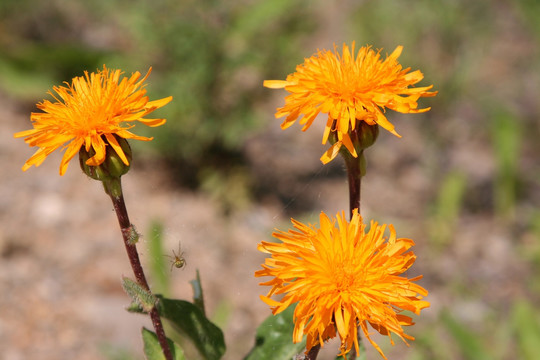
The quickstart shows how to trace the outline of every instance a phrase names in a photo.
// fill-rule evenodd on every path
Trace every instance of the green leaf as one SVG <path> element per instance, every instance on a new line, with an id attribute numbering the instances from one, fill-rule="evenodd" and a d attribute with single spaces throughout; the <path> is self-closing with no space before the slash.
<path id="1" fill-rule="evenodd" d="M 277 315 L 270 315 L 258 328 L 256 334 L 255 345 L 251 352 L 246 356 L 244 360 L 289 360 L 302 351 L 305 347 L 305 339 L 301 342 L 296 344 L 292 343 L 294 326 L 293 317 L 295 306 L 291 306 Z"/>
<path id="2" fill-rule="evenodd" d="M 189 302 L 181 300 L 174 300 L 165 298 L 160 295 L 157 295 L 159 299 L 157 306 L 158 311 L 161 316 L 169 321 L 171 326 L 178 332 L 185 337 L 190 339 L 195 347 L 196 347 L 204 359 L 209 360 L 216 360 L 221 358 L 225 351 L 225 345 L 223 333 L 217 326 L 207 319 L 199 307 Z"/>
<path id="3" fill-rule="evenodd" d="M 132 301 L 137 304 L 146 312 L 150 312 L 153 308 L 157 300 L 157 298 L 151 292 L 132 280 L 126 277 L 123 277 L 122 285 L 127 294 L 131 297 Z M 128 311 L 134 310 L 133 303 L 128 309 Z"/>
<path id="4" fill-rule="evenodd" d="M 166 360 L 156 334 L 153 332 L 142 327 L 142 333 L 144 348 L 144 352 L 146 356 L 147 360 Z M 178 345 L 167 339 L 174 360 L 185 360 L 184 354 L 182 349 Z"/>
<path id="5" fill-rule="evenodd" d="M 144 310 L 140 304 L 134 301 L 125 309 L 129 312 L 134 313 L 147 314 L 148 312 Z"/>

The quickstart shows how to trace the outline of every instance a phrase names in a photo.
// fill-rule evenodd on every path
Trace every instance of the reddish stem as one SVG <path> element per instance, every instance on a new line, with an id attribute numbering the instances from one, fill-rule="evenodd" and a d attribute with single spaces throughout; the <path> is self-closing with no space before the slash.
<path id="1" fill-rule="evenodd" d="M 357 158 L 350 156 L 345 156 L 345 163 L 347 168 L 347 172 L 349 189 L 349 198 L 350 216 L 352 219 L 352 214 L 354 209 L 358 209 L 358 213 L 360 214 L 361 187 L 362 174 L 361 173 L 361 167 L 360 158 L 364 154 L 360 153 Z"/>
<path id="2" fill-rule="evenodd" d="M 111 198 L 118 220 L 121 230 L 124 243 L 132 269 L 138 283 L 147 290 L 150 291 L 140 260 L 135 244 L 130 241 L 131 230 L 132 230 L 125 203 L 122 193 L 107 191 Z M 163 327 L 160 317 L 156 308 L 154 306 L 150 312 L 150 316 L 159 342 L 165 357 L 168 360 L 173 360 L 173 358 Z M 118 177 L 118 186 L 120 186 L 120 180 Z M 104 181 L 105 189 L 108 190 L 107 186 Z"/>
<path id="3" fill-rule="evenodd" d="M 305 360 L 316 360 L 317 357 L 320 350 L 320 344 L 317 344 L 311 348 L 305 358 Z"/>
<path id="4" fill-rule="evenodd" d="M 354 209 L 357 209 L 359 215 L 361 213 L 360 211 L 361 187 L 362 174 L 361 163 L 363 155 L 363 151 L 360 151 L 357 158 L 350 156 L 344 156 L 345 161 L 347 170 L 349 189 L 350 218 L 352 219 Z M 356 352 L 356 348 L 353 347 L 346 358 L 351 359 L 356 359 L 357 355 Z M 359 343 L 361 342 L 360 327 L 357 328 L 358 333 L 357 334 Z"/>

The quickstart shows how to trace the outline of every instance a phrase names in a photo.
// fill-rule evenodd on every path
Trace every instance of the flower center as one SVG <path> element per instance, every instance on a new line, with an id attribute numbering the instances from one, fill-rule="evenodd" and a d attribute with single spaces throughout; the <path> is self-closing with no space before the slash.
<path id="1" fill-rule="evenodd" d="M 349 261 L 345 261 L 337 264 L 332 275 L 333 281 L 335 285 L 338 290 L 350 290 L 356 283 L 359 278 L 358 272 L 354 270 L 354 265 Z"/>

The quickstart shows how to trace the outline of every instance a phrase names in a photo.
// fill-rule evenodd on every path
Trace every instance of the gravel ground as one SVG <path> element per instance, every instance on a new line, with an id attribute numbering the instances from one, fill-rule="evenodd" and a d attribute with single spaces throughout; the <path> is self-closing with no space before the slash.
<path id="1" fill-rule="evenodd" d="M 127 313 L 123 308 L 130 302 L 121 287 L 121 277 L 131 273 L 111 203 L 97 182 L 87 179 L 73 160 L 65 176 L 58 176 L 59 154 L 52 155 L 41 167 L 22 172 L 20 168 L 33 151 L 11 134 L 29 128 L 28 110 L 17 108 L 0 96 L 0 160 L 2 185 L 0 189 L 0 339 L 1 359 L 11 360 L 28 359 L 106 359 L 109 351 L 123 349 L 142 360 L 141 326 L 151 326 L 145 317 Z M 257 297 L 264 292 L 253 275 L 263 261 L 264 256 L 256 251 L 256 243 L 269 238 L 273 228 L 287 229 L 290 215 L 315 223 L 321 210 L 333 215 L 347 206 L 347 188 L 342 167 L 338 160 L 325 168 L 317 161 L 323 150 L 316 124 L 300 137 L 296 128 L 282 133 L 276 120 L 262 133 L 253 136 L 246 144 L 251 174 L 260 185 L 273 190 L 256 202 L 225 216 L 216 201 L 202 193 L 196 193 L 174 186 L 164 165 L 136 160 L 130 173 L 123 177 L 125 198 L 132 221 L 143 235 L 148 234 L 153 220 L 163 222 L 165 247 L 172 251 L 180 241 L 187 261 L 186 269 L 172 272 L 174 297 L 190 300 L 191 296 L 189 281 L 195 277 L 195 270 L 200 269 L 209 314 L 226 312 L 225 332 L 228 349 L 226 360 L 239 359 L 252 347 L 254 330 L 270 311 Z M 425 219 L 436 192 L 432 163 L 443 160 L 429 155 L 422 141 L 421 119 L 407 121 L 395 116 L 403 140 L 382 132 L 377 147 L 368 151 L 368 176 L 364 179 L 362 204 L 364 217 L 395 224 L 399 236 L 415 238 L 418 260 L 410 275 L 425 274 L 421 284 L 430 290 L 431 307 L 423 312 L 427 323 L 432 323 L 443 308 L 452 308 L 459 319 L 479 322 L 498 304 L 509 304 L 515 297 L 526 296 L 523 280 L 531 274 L 517 252 L 513 233 L 487 213 L 468 214 L 459 219 L 450 243 L 437 250 L 430 247 Z M 463 143 L 445 159 L 451 168 L 459 168 L 467 174 L 469 187 L 473 189 L 493 177 L 494 165 L 489 150 L 475 142 Z M 405 346 L 399 343 L 389 354 L 394 359 L 403 358 Z M 143 237 L 139 249 L 145 263 L 147 239 Z M 290 197 L 288 201 L 279 201 L 279 194 Z"/>

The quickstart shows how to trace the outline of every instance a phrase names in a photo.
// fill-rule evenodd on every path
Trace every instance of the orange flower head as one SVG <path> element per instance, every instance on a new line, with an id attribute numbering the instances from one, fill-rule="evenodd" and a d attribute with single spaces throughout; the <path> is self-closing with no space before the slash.
<path id="1" fill-rule="evenodd" d="M 383 61 L 380 56 L 380 50 L 376 52 L 369 46 L 361 47 L 355 58 L 355 45 L 353 41 L 351 49 L 344 43 L 342 55 L 338 54 L 335 44 L 334 51 L 319 51 L 296 68 L 296 72 L 287 76 L 287 80 L 265 80 L 264 86 L 270 88 L 285 88 L 290 94 L 285 99 L 285 105 L 277 109 L 276 118 L 287 116 L 281 125 L 282 129 L 289 128 L 299 117 L 303 132 L 309 128 L 319 113 L 329 114 L 322 140 L 324 145 L 332 132 L 335 142 L 321 158 L 322 162 L 326 164 L 336 157 L 343 144 L 353 156 L 357 157 L 357 153 L 349 132 L 356 130 L 359 121 L 364 121 L 370 125 L 379 125 L 395 135 L 401 137 L 394 129 L 394 125 L 388 121 L 385 115 L 386 108 L 403 113 L 418 113 L 427 111 L 431 108 L 418 109 L 417 100 L 421 97 L 435 96 L 438 92 L 429 92 L 432 86 L 414 88 L 410 87 L 423 80 L 423 74 L 418 70 L 409 73 L 410 68 L 403 69 L 397 60 L 404 48 L 400 45 Z"/>
<path id="2" fill-rule="evenodd" d="M 87 73 L 81 77 L 74 77 L 71 84 L 65 82 L 65 86 L 52 87 L 56 95 L 49 91 L 55 102 L 45 100 L 36 106 L 44 112 L 31 114 L 33 129 L 19 132 L 14 135 L 16 138 L 25 137 L 25 143 L 40 148 L 26 162 L 22 169 L 25 171 L 33 165 L 38 166 L 54 151 L 61 147 L 65 150 L 60 166 L 60 175 L 64 174 L 70 161 L 84 145 L 87 152 L 92 149 L 96 154 L 85 162 L 90 166 L 98 166 L 105 161 L 107 144 L 111 146 L 126 166 L 130 163 L 115 136 L 122 138 L 149 141 L 153 139 L 136 135 L 128 131 L 135 126 L 133 122 L 138 121 L 148 126 L 155 127 L 165 123 L 166 119 L 148 119 L 143 117 L 172 101 L 171 96 L 150 102 L 146 95 L 145 82 L 151 71 L 151 67 L 143 79 L 138 71 L 127 77 L 120 78 L 122 71 L 108 69 L 104 66 L 102 71 Z"/>
<path id="3" fill-rule="evenodd" d="M 392 344 L 391 332 L 406 342 L 415 338 L 405 334 L 402 326 L 413 325 L 412 318 L 400 313 L 403 309 L 419 315 L 421 309 L 429 307 L 429 303 L 421 299 L 429 293 L 416 282 L 421 276 L 409 279 L 400 275 L 411 267 L 417 257 L 409 250 L 415 244 L 411 239 L 397 238 L 393 226 L 389 225 L 390 237 L 384 237 L 385 225 L 380 226 L 372 220 L 368 232 L 358 212 L 354 210 L 351 222 L 346 221 L 344 212 L 331 219 L 322 212 L 320 216 L 320 228 L 292 220 L 295 229 L 287 232 L 278 231 L 273 234 L 281 243 L 263 242 L 257 247 L 261 251 L 272 255 L 262 264 L 263 269 L 255 273 L 256 277 L 269 276 L 274 278 L 260 285 L 271 286 L 269 294 L 260 298 L 271 307 L 274 314 L 280 313 L 293 303 L 297 303 L 294 313 L 294 326 L 293 342 L 301 342 L 303 334 L 307 334 L 307 350 L 339 334 L 341 341 L 341 357 L 349 352 L 354 344 L 358 355 L 359 347 L 357 336 L 358 326 L 362 329 L 364 335 L 386 360 L 380 348 L 370 337 L 367 324 L 380 333 L 389 336 Z M 269 296 L 284 294 L 280 301 L 273 300 Z"/>

